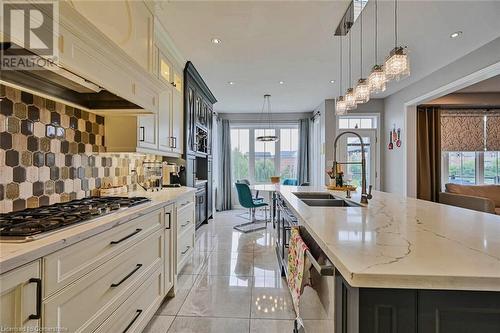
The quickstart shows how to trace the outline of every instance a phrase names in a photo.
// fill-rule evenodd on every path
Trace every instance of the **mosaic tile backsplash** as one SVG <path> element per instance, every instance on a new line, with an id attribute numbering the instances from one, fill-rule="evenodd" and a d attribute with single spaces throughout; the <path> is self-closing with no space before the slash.
<path id="1" fill-rule="evenodd" d="M 10 87 L 0 84 L 0 212 L 2 213 L 67 201 L 95 194 L 97 189 L 110 186 L 133 185 L 146 182 L 143 161 L 161 161 L 161 156 L 134 154 L 118 154 L 106 153 L 104 142 L 104 118 L 100 116 Z"/>

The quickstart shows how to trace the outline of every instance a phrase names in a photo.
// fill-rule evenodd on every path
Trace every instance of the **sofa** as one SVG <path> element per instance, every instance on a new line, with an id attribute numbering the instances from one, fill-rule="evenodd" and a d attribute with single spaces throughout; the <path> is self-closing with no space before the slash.
<path id="1" fill-rule="evenodd" d="M 441 192 L 439 195 L 439 202 L 445 204 L 461 207 L 484 212 L 496 214 L 500 215 L 500 185 L 464 185 L 449 183 L 445 184 L 445 192 Z"/>

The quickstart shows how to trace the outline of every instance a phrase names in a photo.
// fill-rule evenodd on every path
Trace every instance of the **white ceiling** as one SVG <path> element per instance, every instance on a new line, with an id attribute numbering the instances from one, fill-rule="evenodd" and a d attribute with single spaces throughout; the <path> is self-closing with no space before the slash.
<path id="1" fill-rule="evenodd" d="M 486 80 L 477 83 L 457 91 L 457 93 L 491 93 L 500 92 L 500 75 L 498 75 Z"/>
<path id="2" fill-rule="evenodd" d="M 350 2 L 343 1 L 198 1 L 184 1 L 162 2 L 163 11 L 160 18 L 178 48 L 185 58 L 192 61 L 218 100 L 215 109 L 219 112 L 260 112 L 264 93 L 270 93 L 273 112 L 298 112 L 311 111 L 325 99 L 339 96 L 339 40 L 332 34 Z M 421 1 L 399 0 L 400 44 L 409 46 L 412 71 L 411 76 L 403 81 L 390 84 L 386 92 L 378 96 L 383 98 L 416 81 L 500 36 L 500 1 Z M 379 0 L 379 63 L 394 45 L 393 18 L 393 1 Z M 370 0 L 363 13 L 364 21 L 364 73 L 366 77 L 374 61 L 374 1 Z M 359 75 L 359 18 L 352 31 L 352 70 L 353 86 Z M 343 91 L 348 87 L 347 40 L 344 44 L 344 78 Z M 461 38 L 451 39 L 448 35 L 457 30 L 463 31 Z M 221 38 L 222 43 L 217 45 L 210 43 L 213 37 Z M 234 81 L 235 85 L 229 85 L 227 81 Z M 332 79 L 336 80 L 335 84 L 329 83 Z M 284 85 L 278 84 L 281 80 L 285 81 Z"/>

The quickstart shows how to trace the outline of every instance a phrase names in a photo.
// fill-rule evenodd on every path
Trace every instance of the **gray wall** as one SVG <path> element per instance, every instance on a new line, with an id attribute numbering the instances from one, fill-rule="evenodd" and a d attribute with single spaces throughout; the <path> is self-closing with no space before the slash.
<path id="1" fill-rule="evenodd" d="M 321 112 L 321 121 L 323 146 L 324 160 L 324 170 L 331 167 L 333 163 L 333 144 L 337 134 L 336 127 L 337 116 L 335 114 L 335 101 L 332 99 L 328 99 L 321 103 L 316 110 Z M 384 101 L 383 99 L 373 99 L 366 103 L 358 106 L 356 110 L 349 112 L 349 115 L 364 114 L 379 114 L 380 120 L 379 127 L 384 123 L 383 119 Z M 329 181 L 325 171 L 325 182 Z M 379 176 L 381 176 L 382 172 L 379 172 Z M 381 167 L 383 161 L 381 159 Z M 381 147 L 382 151 L 383 147 Z"/>
<path id="2" fill-rule="evenodd" d="M 384 122 L 384 134 L 394 123 L 399 127 L 401 127 L 403 132 L 407 130 L 405 126 L 405 115 L 406 109 L 405 104 L 415 99 L 430 93 L 447 85 L 490 66 L 500 63 L 500 37 L 448 65 L 417 82 L 390 96 L 385 99 Z M 383 173 L 382 182 L 382 190 L 389 192 L 404 193 L 405 174 L 403 167 L 405 149 L 395 149 L 390 151 L 386 149 L 382 149 L 382 169 Z M 382 135 L 382 147 L 387 147 L 389 139 Z M 407 139 L 415 141 L 417 137 Z M 406 147 L 407 142 L 403 142 L 403 147 Z M 428 99 L 433 99 L 439 96 L 433 96 Z M 450 93 L 444 91 L 442 95 Z"/>

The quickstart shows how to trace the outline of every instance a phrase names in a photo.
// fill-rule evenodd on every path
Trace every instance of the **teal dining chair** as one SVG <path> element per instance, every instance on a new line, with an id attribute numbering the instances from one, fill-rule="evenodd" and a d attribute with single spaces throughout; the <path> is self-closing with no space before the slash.
<path id="1" fill-rule="evenodd" d="M 253 197 L 250 189 L 248 185 L 244 183 L 237 182 L 235 185 L 237 190 L 238 198 L 240 205 L 245 208 L 249 209 L 251 218 L 251 221 L 246 223 L 240 224 L 233 227 L 236 230 L 246 233 L 267 228 L 267 209 L 265 216 L 265 226 L 259 226 L 258 223 L 263 221 L 257 221 L 255 218 L 255 209 L 263 207 L 267 207 L 268 203 Z"/>
<path id="2" fill-rule="evenodd" d="M 289 186 L 297 186 L 298 184 L 298 183 L 297 179 L 287 178 L 285 180 L 284 178 L 282 185 Z"/>

